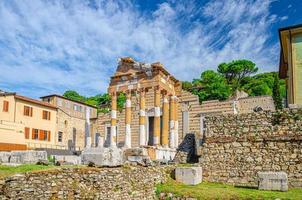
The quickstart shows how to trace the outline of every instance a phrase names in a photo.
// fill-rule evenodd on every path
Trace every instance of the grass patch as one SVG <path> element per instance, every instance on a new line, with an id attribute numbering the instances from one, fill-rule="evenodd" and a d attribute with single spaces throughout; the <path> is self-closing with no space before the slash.
<path id="1" fill-rule="evenodd" d="M 16 166 L 12 166 L 0 165 L 0 178 L 2 178 L 13 175 L 19 173 L 23 173 L 35 171 L 41 171 L 49 169 L 60 168 L 72 168 L 83 167 L 79 165 L 65 165 L 61 166 L 49 165 L 48 166 L 32 164 L 24 164 L 22 165 Z"/>
<path id="2" fill-rule="evenodd" d="M 302 200 L 302 189 L 291 189 L 287 192 L 267 191 L 263 191 L 251 188 L 237 187 L 231 185 L 216 183 L 212 183 L 204 182 L 198 185 L 194 186 L 190 186 L 179 183 L 172 179 L 170 179 L 167 183 L 158 185 L 156 189 L 156 193 L 158 194 L 163 192 L 168 193 L 172 193 L 179 197 L 189 197 L 196 198 L 201 200 L 210 199 L 221 199 L 225 200 L 230 199 L 234 200 L 235 199 L 244 199 L 249 200 L 260 199 L 258 200 L 267 199 L 281 199 Z"/>
<path id="3" fill-rule="evenodd" d="M 18 173 L 23 173 L 33 171 L 43 170 L 51 168 L 55 168 L 56 166 L 51 165 L 47 166 L 42 165 L 28 164 L 23 164 L 25 165 L 13 166 L 0 165 L 0 178 L 1 178 L 12 175 Z"/>

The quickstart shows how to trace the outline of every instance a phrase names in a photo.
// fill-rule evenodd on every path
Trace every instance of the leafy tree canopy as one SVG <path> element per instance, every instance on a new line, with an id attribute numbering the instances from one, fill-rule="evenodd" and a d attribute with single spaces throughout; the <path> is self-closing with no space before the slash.
<path id="1" fill-rule="evenodd" d="M 187 90 L 199 96 L 200 101 L 211 100 L 216 99 L 223 100 L 229 98 L 237 89 L 242 90 L 246 92 L 251 96 L 273 95 L 273 89 L 275 77 L 277 74 L 277 72 L 269 72 L 252 75 L 258 71 L 258 69 L 253 62 L 246 60 L 239 60 L 228 63 L 223 63 L 218 66 L 217 71 L 209 70 L 202 73 L 200 77 L 195 79 L 191 82 L 186 81 L 182 84 L 183 89 Z M 285 80 L 279 80 L 277 84 L 279 85 L 279 89 L 281 98 L 285 98 L 286 94 Z"/>
<path id="2" fill-rule="evenodd" d="M 228 84 L 232 86 L 233 93 L 236 89 L 239 89 L 244 78 L 249 76 L 257 72 L 259 70 L 258 69 L 254 63 L 248 60 L 237 60 L 227 63 L 221 63 L 218 67 L 217 71 L 225 77 Z"/>
<path id="3" fill-rule="evenodd" d="M 202 86 L 202 89 L 194 90 L 193 88 L 193 93 L 199 96 L 200 101 L 209 100 L 219 99 L 220 100 L 225 100 L 229 96 L 231 92 L 230 88 L 226 83 L 226 81 L 224 77 L 218 73 L 212 70 L 208 70 L 204 72 L 201 75 L 199 80 L 195 79 L 193 82 L 193 85 L 197 85 Z"/>
<path id="4" fill-rule="evenodd" d="M 67 90 L 63 95 L 65 97 L 72 100 L 78 101 L 94 106 L 98 107 L 98 111 L 101 112 L 109 112 L 110 110 L 110 106 L 111 100 L 110 95 L 106 93 L 102 94 L 94 95 L 96 96 L 86 97 L 81 95 L 75 91 L 71 90 Z M 120 93 L 117 99 L 117 107 L 120 109 L 122 109 L 126 100 L 126 98 L 125 94 Z"/>

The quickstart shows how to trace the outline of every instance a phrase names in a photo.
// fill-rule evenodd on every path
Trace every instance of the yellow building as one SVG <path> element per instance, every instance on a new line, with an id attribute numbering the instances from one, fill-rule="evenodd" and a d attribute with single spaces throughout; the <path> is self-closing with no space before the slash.
<path id="1" fill-rule="evenodd" d="M 57 107 L 45 102 L 40 101 L 26 97 L 18 95 L 15 93 L 0 92 L 0 150 L 20 150 L 38 148 L 59 148 L 55 139 L 56 126 L 57 114 Z"/>
<path id="2" fill-rule="evenodd" d="M 302 106 L 302 24 L 298 25 L 279 29 L 279 34 L 281 46 L 280 62 L 279 69 L 279 78 L 286 79 L 287 91 L 287 105 L 297 105 Z"/>

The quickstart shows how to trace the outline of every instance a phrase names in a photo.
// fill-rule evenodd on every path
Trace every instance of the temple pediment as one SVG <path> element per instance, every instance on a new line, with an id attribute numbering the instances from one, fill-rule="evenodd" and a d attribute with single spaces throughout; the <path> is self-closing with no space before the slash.
<path id="1" fill-rule="evenodd" d="M 138 90 L 142 88 L 148 89 L 150 88 L 159 87 L 168 93 L 172 95 L 176 95 L 180 92 L 181 88 L 181 83 L 176 79 L 165 69 L 161 63 L 157 62 L 152 64 L 148 63 L 138 62 L 129 57 L 121 58 L 119 60 L 117 69 L 115 73 L 111 78 L 110 85 L 108 89 L 108 93 L 115 92 L 125 92 L 129 90 Z"/>

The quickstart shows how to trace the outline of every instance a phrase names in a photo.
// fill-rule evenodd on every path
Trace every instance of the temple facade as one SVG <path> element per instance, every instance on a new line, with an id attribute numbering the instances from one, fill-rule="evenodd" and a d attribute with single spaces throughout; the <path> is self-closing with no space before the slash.
<path id="1" fill-rule="evenodd" d="M 161 63 L 157 63 L 149 64 L 137 62 L 128 57 L 120 59 L 116 72 L 111 78 L 110 84 L 108 90 L 111 97 L 111 112 L 99 114 L 97 125 L 98 126 L 93 145 L 97 146 L 97 136 L 104 137 L 105 142 L 105 146 L 115 146 L 128 148 L 137 147 L 143 147 L 148 149 L 150 155 L 155 159 L 166 158 L 165 156 L 173 156 L 177 147 L 187 133 L 191 133 L 200 134 L 200 107 L 198 97 L 181 89 L 181 82 L 174 77 L 165 69 Z M 117 104 L 117 99 L 120 92 L 126 94 L 126 102 L 124 107 L 119 110 Z"/>

